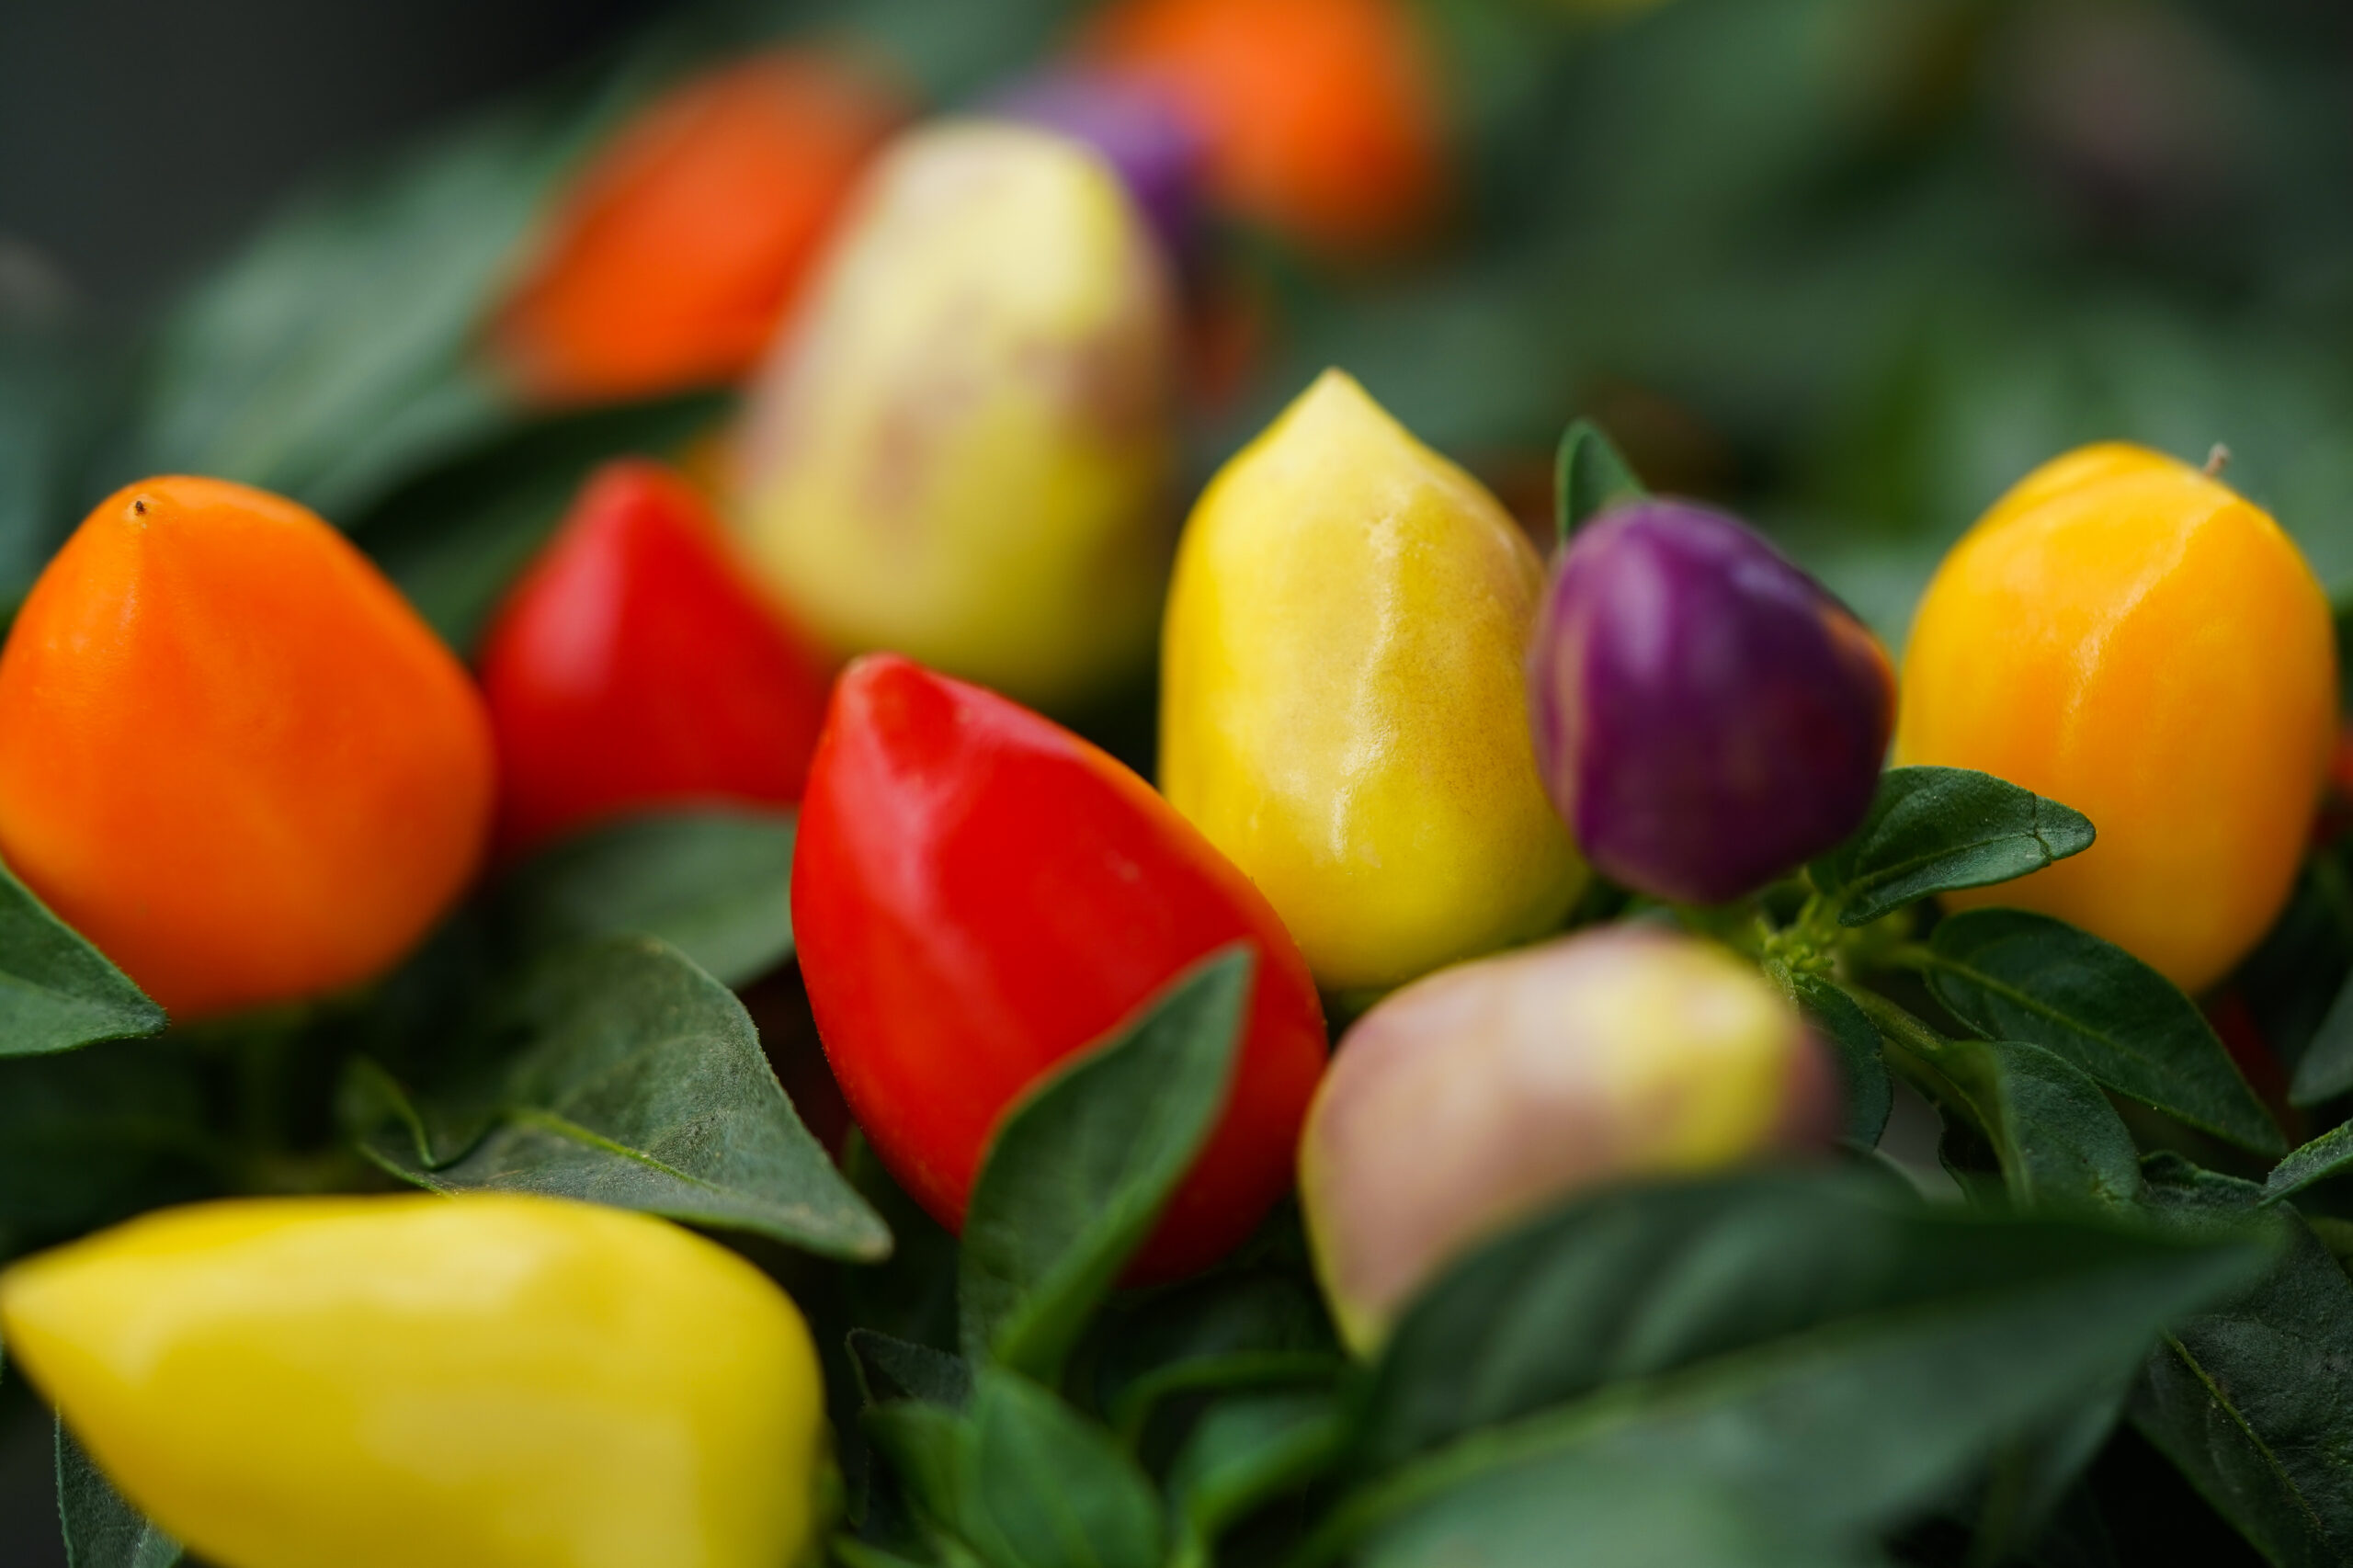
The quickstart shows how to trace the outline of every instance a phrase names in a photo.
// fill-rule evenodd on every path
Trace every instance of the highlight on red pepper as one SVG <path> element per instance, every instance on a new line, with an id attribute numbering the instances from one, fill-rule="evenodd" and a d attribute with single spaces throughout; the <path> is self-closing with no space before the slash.
<path id="1" fill-rule="evenodd" d="M 1296 946 L 1253 885 L 1134 773 L 1077 736 L 1004 698 L 889 654 L 858 659 L 839 679 L 802 805 L 791 897 L 802 971 L 824 1049 L 860 1127 L 896 1179 L 945 1226 L 959 1229 L 984 1147 L 1005 1110 L 1044 1074 L 1099 1039 L 1194 961 L 1239 938 L 1255 948 L 1253 988 L 1229 1100 L 1213 1134 L 1131 1270 L 1139 1278 L 1180 1277 L 1215 1261 L 1247 1235 L 1290 1185 L 1297 1133 L 1326 1058 L 1320 1002 Z"/>
<path id="2" fill-rule="evenodd" d="M 1438 971 L 1388 996 L 1350 1028 L 1318 1093 L 1301 1147 L 1301 1195 L 1318 1273 L 1342 1334 L 1359 1353 L 1372 1350 L 1415 1290 L 1478 1239 L 1594 1185 L 1639 1176 L 1702 1172 L 1823 1142 L 1831 1129 L 1835 1085 L 1824 1056 L 1798 1013 L 1751 965 L 1717 945 L 1654 926 L 1605 927 Z"/>
<path id="3" fill-rule="evenodd" d="M 1080 51 L 1089 66 L 1165 95 L 1201 126 L 1210 142 L 1210 188 L 1222 206 L 1295 238 L 1336 252 L 1391 246 L 1425 231 L 1447 206 L 1449 192 L 1438 68 L 1432 48 L 1404 0 L 1120 0 L 1093 19 Z"/>
<path id="4" fill-rule="evenodd" d="M 1665 899 L 1710 904 L 1738 897 L 1839 844 L 1860 824 L 1872 799 L 1894 720 L 1895 677 L 1884 648 L 1842 604 L 1735 517 L 1684 501 L 1643 499 L 1612 507 L 1573 538 L 1551 583 L 1531 646 L 1528 699 L 1540 766 L 1554 801 L 1592 865 L 1625 886 Z"/>
<path id="5" fill-rule="evenodd" d="M 710 506 L 683 477 L 649 460 L 620 460 L 591 477 L 556 535 L 507 596 L 483 642 L 479 666 L 501 761 L 499 841 L 507 853 L 521 852 L 603 818 L 659 805 L 726 802 L 781 809 L 800 800 L 825 705 L 831 675 L 823 654 L 738 568 Z"/>
<path id="6" fill-rule="evenodd" d="M 866 62 L 817 51 L 779 50 L 726 64 L 681 84 L 629 120 L 573 180 L 519 283 L 499 309 L 490 331 L 490 352 L 501 373 L 530 400 L 550 405 L 617 401 L 733 381 L 752 369 L 789 312 L 870 156 L 908 111 L 897 85 Z"/>

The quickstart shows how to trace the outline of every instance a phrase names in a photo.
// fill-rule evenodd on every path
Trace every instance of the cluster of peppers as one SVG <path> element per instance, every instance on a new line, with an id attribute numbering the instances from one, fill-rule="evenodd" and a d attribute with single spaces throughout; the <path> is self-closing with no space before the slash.
<path id="1" fill-rule="evenodd" d="M 652 460 L 607 468 L 506 600 L 469 674 L 358 551 L 295 504 L 216 479 L 150 479 L 102 502 L 40 579 L 0 653 L 0 856 L 46 903 L 182 1021 L 319 994 L 381 975 L 494 863 L 630 810 L 719 799 L 801 813 L 790 893 L 801 969 L 827 1059 L 862 1132 L 903 1188 L 952 1232 L 1007 1109 L 1208 955 L 1242 943 L 1255 959 L 1234 1073 L 1216 1128 L 1130 1269 L 1137 1283 L 1188 1276 L 1231 1252 L 1296 1183 L 1318 1273 L 1345 1340 L 1368 1352 L 1433 1272 L 1496 1228 L 1594 1182 L 1714 1168 L 1826 1142 L 1836 1126 L 1837 1074 L 1790 995 L 1731 947 L 1693 932 L 1839 845 L 1862 823 L 1887 758 L 1987 771 L 2089 814 L 2097 845 L 2000 892 L 1954 894 L 2064 915 L 2195 991 L 2245 956 L 2285 903 L 2336 741 L 2336 652 L 2325 597 L 2275 523 L 2209 473 L 2138 448 L 2087 448 L 2028 475 L 1949 556 L 1921 606 L 1901 681 L 1871 632 L 1740 520 L 1605 473 L 1552 565 L 1480 483 L 1415 439 L 1345 374 L 1328 371 L 1213 478 L 1174 544 L 1159 522 L 1173 468 L 1174 281 L 1144 207 L 1157 142 L 1123 169 L 1033 120 L 916 129 L 878 153 L 729 441 L 721 500 Z M 125 1494 L 200 1551 L 244 1568 L 323 1561 L 769 1565 L 791 1560 L 822 1524 L 823 1392 L 809 1333 L 784 1293 L 734 1254 L 656 1219 L 526 1197 L 244 1200 L 148 1217 L 0 1276 L 0 1334 Z M 1153 664 L 1160 669 L 1159 788 L 1056 721 Z M 630 368 L 555 365 L 567 293 L 541 281 L 511 320 L 515 354 L 552 385 L 643 386 Z M 717 108 L 645 127 L 625 163 L 655 164 Z M 742 355 L 742 324 L 697 338 L 701 369 Z M 1103 49 L 1176 26 L 1147 5 Z M 627 168 L 583 197 L 591 229 Z M 1082 112 L 1046 92 L 1036 119 Z"/>

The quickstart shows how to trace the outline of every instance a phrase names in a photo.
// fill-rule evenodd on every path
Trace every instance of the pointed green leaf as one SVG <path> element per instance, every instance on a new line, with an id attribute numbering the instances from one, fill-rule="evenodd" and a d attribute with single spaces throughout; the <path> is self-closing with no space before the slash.
<path id="1" fill-rule="evenodd" d="M 2087 1075 L 2052 1051 L 2024 1042 L 1953 1040 L 1934 1063 L 1964 1096 L 1994 1148 L 2010 1199 L 2022 1209 L 2130 1213 L 2140 1197 L 2142 1185 L 2138 1149 L 2114 1108 Z"/>
<path id="2" fill-rule="evenodd" d="M 2353 975 L 2348 977 L 2336 995 L 2296 1065 L 2290 1091 L 2290 1103 L 2301 1108 L 2314 1107 L 2353 1091 Z"/>
<path id="3" fill-rule="evenodd" d="M 2353 1171 L 2353 1124 L 2346 1122 L 2285 1155 L 2273 1169 L 2265 1182 L 2263 1202 L 2272 1203 L 2325 1181 Z"/>
<path id="4" fill-rule="evenodd" d="M 1791 974 L 1787 981 L 1792 995 L 1830 1051 L 1840 1081 L 1844 1142 L 1859 1150 L 1876 1149 L 1893 1108 L 1893 1085 L 1882 1056 L 1879 1030 L 1851 998 L 1833 982 L 1814 974 Z"/>
<path id="5" fill-rule="evenodd" d="M 607 936 L 645 935 L 665 940 L 723 983 L 737 987 L 778 967 L 793 950 L 790 885 L 796 822 L 791 816 L 745 810 L 707 809 L 643 814 L 606 824 L 558 843 L 520 868 L 499 888 L 494 910 L 503 937 L 523 954 L 542 953 L 577 941 Z"/>
<path id="6" fill-rule="evenodd" d="M 2094 825 L 2077 812 L 1983 772 L 1950 767 L 1915 767 L 1890 770 L 1883 776 L 1870 812 L 1854 837 L 1809 869 L 1815 886 L 1838 903 L 1841 924 L 1861 926 L 1915 901 L 1942 892 L 2012 881 L 2089 847 L 2094 840 Z"/>
<path id="7" fill-rule="evenodd" d="M 1874 1220 L 1859 1199 L 1830 1197 L 1857 1216 L 1864 1242 L 1824 1256 L 1812 1222 L 1743 1236 L 1720 1208 L 1691 1236 L 1708 1250 L 1685 1255 L 1603 1199 L 1492 1247 L 1408 1313 L 1418 1362 L 1449 1356 L 1460 1391 L 1439 1394 L 1425 1369 L 1414 1436 L 1464 1435 L 1380 1476 L 1339 1508 L 1324 1540 L 1332 1551 L 1463 1486 L 1507 1483 L 1540 1491 L 1599 1460 L 1666 1469 L 1727 1485 L 1805 1535 L 1876 1532 L 1905 1519 L 1977 1469 L 2002 1445 L 2043 1426 L 2138 1361 L 2165 1324 L 2246 1286 L 2269 1262 L 2267 1248 L 2241 1239 L 2192 1243 L 2049 1221 L 1993 1221 L 1882 1207 Z M 1627 1237 L 1654 1233 L 1631 1290 L 1611 1276 L 1629 1257 L 1628 1243 L 1586 1251 L 1615 1218 Z M 1727 1267 L 1796 1239 L 1802 1247 L 1786 1274 Z M 1438 1337 L 1428 1312 L 1445 1310 L 1475 1326 Z M 1596 1392 L 1546 1408 L 1549 1394 L 1597 1383 Z M 1484 1426 L 1496 1414 L 1532 1410 L 1525 1418 Z M 1508 1382 L 1522 1371 L 1542 1386 Z M 1810 1267 L 1821 1283 L 1792 1277 Z"/>
<path id="8" fill-rule="evenodd" d="M 1569 425 L 1556 450 L 1555 475 L 1556 526 L 1560 543 L 1565 545 L 1574 531 L 1598 512 L 1618 502 L 1645 498 L 1649 494 L 1618 449 L 1593 421 L 1580 418 Z"/>
<path id="9" fill-rule="evenodd" d="M 514 999 L 502 1022 L 525 1043 L 500 1083 L 473 1107 L 432 1119 L 415 1113 L 362 1127 L 362 1150 L 392 1174 L 434 1190 L 491 1189 L 543 1192 L 758 1233 L 821 1254 L 867 1260 L 888 1253 L 890 1233 L 801 1123 L 763 1054 L 753 1025 L 733 994 L 672 949 L 649 937 L 618 937 L 585 945 L 549 960 Z M 419 1146 L 418 1127 L 466 1125 L 470 1119 L 483 1130 L 469 1148 L 440 1150 Z"/>
<path id="10" fill-rule="evenodd" d="M 1165 1527 L 1162 1506 L 1148 1479 L 1102 1428 L 1079 1417 L 1064 1403 L 1024 1378 L 992 1367 L 980 1370 L 970 1416 L 969 1460 L 961 1477 L 956 1532 L 987 1562 L 1006 1568 L 1161 1568 Z"/>
<path id="11" fill-rule="evenodd" d="M 847 1342 L 866 1403 L 872 1405 L 912 1399 L 960 1411 L 969 1403 L 972 1386 L 972 1368 L 960 1357 L 861 1327 L 850 1330 Z"/>
<path id="12" fill-rule="evenodd" d="M 2181 1272 L 2205 1279 L 2211 1269 L 2247 1271 L 2252 1253 L 2223 1267 L 2137 1238 L 2062 1221 L 2004 1220 L 1892 1198 L 1873 1178 L 1761 1174 L 1599 1191 L 1495 1240 L 1450 1270 L 1406 1310 L 1374 1370 L 1357 1428 L 1364 1464 L 1377 1470 L 1626 1384 L 1667 1383 L 1686 1370 L 1756 1355 L 1849 1372 L 1825 1346 L 1885 1342 L 1889 1377 L 1932 1381 L 1935 1370 L 1899 1348 L 1910 1332 L 1970 1343 L 1997 1316 L 2040 1319 L 2051 1299 L 2135 1300 L 2136 1279 L 2165 1296 Z M 2096 1362 L 2092 1339 L 2109 1346 L 2111 1373 L 2137 1361 L 2154 1324 L 2136 1306 L 2109 1324 L 2077 1324 L 2075 1354 Z M 1986 1430 L 2002 1429 L 2015 1392 L 1986 1395 Z M 1841 1412 L 1823 1431 L 1862 1415 Z M 1920 1421 L 1947 1420 L 1922 1405 Z"/>
<path id="13" fill-rule="evenodd" d="M 1217 1402 L 1205 1412 L 1188 1435 L 1169 1470 L 1167 1489 L 1182 1538 L 1176 1562 L 1207 1563 L 1218 1535 L 1267 1501 L 1302 1487 L 1329 1468 L 1342 1451 L 1347 1432 L 1336 1397 L 1327 1390 L 1296 1390 L 1240 1395 Z"/>
<path id="14" fill-rule="evenodd" d="M 56 1485 L 68 1568 L 170 1568 L 183 1561 L 183 1548 L 120 1496 L 60 1421 L 55 1433 Z"/>
<path id="15" fill-rule="evenodd" d="M 1254 961 L 1248 948 L 1236 944 L 1197 964 L 1147 1003 L 1135 1017 L 1034 1088 L 1000 1123 L 974 1186 L 963 1233 L 959 1295 L 965 1355 L 976 1363 L 991 1358 L 1051 1381 L 1096 1305 L 1140 1244 L 1211 1134 L 1231 1078 Z"/>
<path id="16" fill-rule="evenodd" d="M 2274 1155 L 2285 1150 L 2281 1135 L 2199 1009 L 2163 976 L 2124 950 L 2056 919 L 2029 912 L 1999 908 L 1964 911 L 1938 924 L 1925 960 L 1927 982 L 1936 996 L 1963 1025 L 1987 1040 L 2018 1040 L 2043 1047 L 2070 1062 L 2099 1084 L 2242 1147 Z"/>
<path id="17" fill-rule="evenodd" d="M 0 866 L 0 1056 L 30 1055 L 66 1051 L 98 1041 L 153 1035 L 165 1028 L 165 1012 L 95 948 L 53 915 L 11 872 Z"/>
<path id="18" fill-rule="evenodd" d="M 2280 1568 L 2323 1568 L 2353 1561 L 2353 1283 L 2290 1206 L 2270 1210 L 2284 1221 L 2287 1247 L 2265 1278 L 2223 1305 L 2181 1323 L 2151 1357 L 2129 1408 L 2132 1420 L 2221 1513 Z M 2150 1162 L 2151 1207 L 2193 1231 L 2240 1222 L 2258 1208 L 2264 1189 L 2168 1159 Z"/>

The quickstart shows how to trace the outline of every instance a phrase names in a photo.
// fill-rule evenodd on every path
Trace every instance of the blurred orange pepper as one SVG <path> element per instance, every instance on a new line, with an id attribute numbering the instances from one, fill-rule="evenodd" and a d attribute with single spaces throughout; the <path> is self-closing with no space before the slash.
<path id="1" fill-rule="evenodd" d="M 1097 65 L 1165 93 L 1197 119 L 1211 145 L 1211 182 L 1217 197 L 1239 212 L 1318 245 L 1339 250 L 1388 244 L 1425 228 L 1445 203 L 1447 177 L 1435 63 L 1430 48 L 1402 0 L 1120 0 L 1096 19 L 1083 47 Z"/>
<path id="2" fill-rule="evenodd" d="M 329 992 L 374 976 L 404 954 L 463 889 L 480 864 L 492 818 L 494 761 L 485 707 L 459 662 L 367 558 L 306 508 L 266 492 L 210 478 L 153 478 L 100 503 L 47 568 L 25 602 L 0 655 L 0 855 L 34 892 L 179 1018 Z"/>
<path id="3" fill-rule="evenodd" d="M 493 324 L 492 352 L 504 373 L 531 400 L 551 405 L 620 400 L 731 381 L 752 369 L 790 306 L 869 155 L 906 114 L 900 94 L 869 67 L 831 55 L 780 51 L 747 59 L 690 80 L 652 104 L 620 131 L 575 179 L 530 269 Z"/>

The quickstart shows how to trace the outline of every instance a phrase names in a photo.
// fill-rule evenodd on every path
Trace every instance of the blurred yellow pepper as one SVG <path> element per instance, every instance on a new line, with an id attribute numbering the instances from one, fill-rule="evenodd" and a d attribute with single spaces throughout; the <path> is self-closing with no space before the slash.
<path id="1" fill-rule="evenodd" d="M 820 1371 L 806 1327 L 790 1300 L 746 1261 L 672 1224 L 630 1212 L 533 1197 L 235 1200 L 164 1211 L 17 1265 L 0 1277 L 0 1326 L 10 1352 L 126 1496 L 197 1552 L 239 1568 L 415 1568 L 426 1563 L 486 1568 L 785 1568 L 813 1536 L 813 1481 L 824 1458 Z"/>
<path id="2" fill-rule="evenodd" d="M 1211 482 L 1186 527 L 1165 624 L 1160 769 L 1166 797 L 1259 886 L 1290 927 L 1322 985 L 1336 991 L 1384 990 L 1442 965 L 1540 934 L 1561 918 L 1583 883 L 1584 869 L 1538 778 L 1526 710 L 1524 658 L 1544 574 L 1535 551 L 1499 504 L 1472 478 L 1415 439 L 1345 374 L 1329 370 Z"/>
<path id="3" fill-rule="evenodd" d="M 1903 672 L 1895 760 L 1982 768 L 2086 812 L 2098 834 L 2092 849 L 2019 881 L 1948 897 L 1954 905 L 2002 904 L 2047 912 L 2118 943 L 2192 992 L 2214 983 L 2253 947 L 2281 910 L 2306 845 L 2337 725 L 2336 663 L 2330 607 L 2297 548 L 2268 515 L 2203 472 L 2131 444 L 2082 448 L 2035 471 L 1995 505 L 1944 562 L 1918 608 Z"/>
<path id="4" fill-rule="evenodd" d="M 750 558 L 808 626 L 846 653 L 888 648 L 1038 706 L 1068 706 L 1147 663 L 1170 553 L 1171 389 L 1176 358 L 1170 288 L 1158 250 L 1112 169 L 1082 144 L 1035 130 L 978 121 L 943 125 L 906 135 L 884 157 L 858 199 L 814 295 L 763 373 L 740 437 L 740 524 Z"/>

